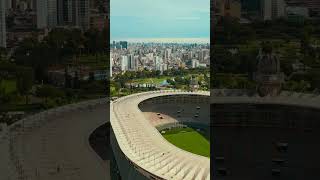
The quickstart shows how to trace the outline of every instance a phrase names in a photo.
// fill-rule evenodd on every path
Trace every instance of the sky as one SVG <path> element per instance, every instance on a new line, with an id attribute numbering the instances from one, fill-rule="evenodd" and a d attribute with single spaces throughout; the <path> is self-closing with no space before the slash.
<path id="1" fill-rule="evenodd" d="M 158 39 L 165 41 L 175 40 L 178 41 L 189 38 L 195 41 L 209 40 L 210 36 L 210 0 L 111 0 L 111 13 L 110 17 L 111 31 L 111 40 L 123 40 L 134 41 L 143 39 L 151 41 Z"/>

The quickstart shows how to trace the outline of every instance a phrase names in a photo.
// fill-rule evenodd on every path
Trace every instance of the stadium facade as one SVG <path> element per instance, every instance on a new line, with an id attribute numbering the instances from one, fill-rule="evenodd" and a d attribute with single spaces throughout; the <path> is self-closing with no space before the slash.
<path id="1" fill-rule="evenodd" d="M 258 179 L 262 180 L 279 179 L 312 179 L 315 177 L 319 177 L 318 173 L 320 169 L 319 162 L 320 158 L 319 154 L 320 146 L 317 139 L 320 133 L 320 96 L 313 94 L 303 94 L 299 93 L 283 92 L 277 96 L 272 96 L 260 97 L 257 93 L 244 90 L 235 90 L 222 89 L 211 91 L 211 107 L 212 111 L 211 116 L 212 121 L 211 126 L 211 136 L 213 139 L 213 158 L 211 164 L 214 171 L 214 179 Z"/>

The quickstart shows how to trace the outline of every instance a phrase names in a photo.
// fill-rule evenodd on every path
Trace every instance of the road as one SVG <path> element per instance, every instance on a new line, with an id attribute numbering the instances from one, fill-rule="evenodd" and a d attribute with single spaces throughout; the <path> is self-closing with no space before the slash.
<path id="1" fill-rule="evenodd" d="M 29 132 L 18 137 L 14 144 L 20 157 L 24 171 L 24 178 L 30 180 L 102 180 L 106 180 L 110 179 L 109 165 L 109 161 L 103 161 L 94 151 L 90 146 L 88 139 L 91 133 L 99 126 L 107 122 L 109 118 L 108 109 L 106 105 L 98 105 L 96 108 L 92 109 L 79 110 L 62 114 L 38 129 Z"/>

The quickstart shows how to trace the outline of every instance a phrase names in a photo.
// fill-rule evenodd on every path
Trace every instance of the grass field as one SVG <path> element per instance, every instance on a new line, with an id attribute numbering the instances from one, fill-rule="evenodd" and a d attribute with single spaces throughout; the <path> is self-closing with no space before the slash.
<path id="1" fill-rule="evenodd" d="M 16 81 L 14 80 L 4 80 L 0 81 L 0 88 L 3 88 L 6 94 L 16 91 Z"/>
<path id="2" fill-rule="evenodd" d="M 146 83 L 155 84 L 159 84 L 163 82 L 163 81 L 168 79 L 170 77 L 163 76 L 165 77 L 153 78 L 142 78 L 133 80 L 132 82 L 137 83 L 142 83 L 140 84 Z"/>
<path id="3" fill-rule="evenodd" d="M 88 66 L 95 69 L 107 69 L 109 66 L 108 62 L 109 58 L 109 55 L 100 55 L 96 57 L 95 55 L 84 55 L 79 57 L 79 62 L 80 64 Z"/>
<path id="4" fill-rule="evenodd" d="M 205 137 L 195 130 L 191 128 L 175 128 L 175 129 L 167 131 L 166 132 L 162 134 L 166 140 L 178 147 L 189 152 L 203 156 L 210 157 L 210 143 Z"/>

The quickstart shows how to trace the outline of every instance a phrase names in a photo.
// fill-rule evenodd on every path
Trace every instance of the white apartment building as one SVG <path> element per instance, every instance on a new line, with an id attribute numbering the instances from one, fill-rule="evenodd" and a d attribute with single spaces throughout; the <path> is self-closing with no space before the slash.
<path id="1" fill-rule="evenodd" d="M 262 4 L 261 2 L 262 8 L 262 16 L 264 20 L 270 20 L 277 19 L 283 17 L 285 17 L 286 13 L 286 5 L 285 0 L 262 0 Z"/>

